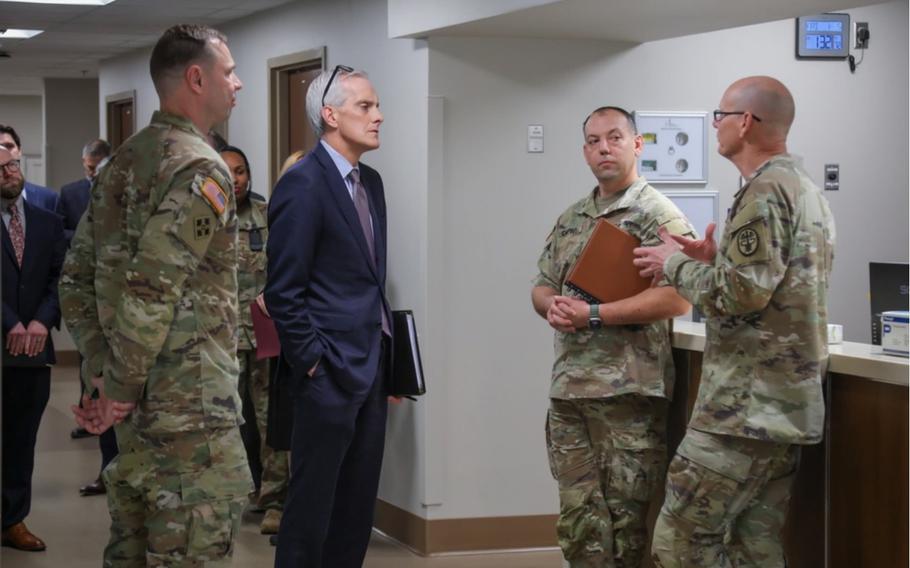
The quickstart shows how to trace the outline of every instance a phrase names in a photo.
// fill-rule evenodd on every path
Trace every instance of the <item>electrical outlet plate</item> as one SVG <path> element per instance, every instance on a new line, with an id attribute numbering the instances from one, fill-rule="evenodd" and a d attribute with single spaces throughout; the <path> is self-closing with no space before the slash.
<path id="1" fill-rule="evenodd" d="M 860 39 L 860 31 L 864 30 L 868 32 L 869 28 L 868 22 L 855 22 L 853 31 L 854 45 L 854 49 L 866 49 L 868 46 L 868 38 L 864 41 Z"/>

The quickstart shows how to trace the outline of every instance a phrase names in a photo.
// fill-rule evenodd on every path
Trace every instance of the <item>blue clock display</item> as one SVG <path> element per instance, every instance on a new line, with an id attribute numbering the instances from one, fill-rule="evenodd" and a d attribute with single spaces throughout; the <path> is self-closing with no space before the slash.
<path id="1" fill-rule="evenodd" d="M 838 14 L 830 13 L 820 15 L 797 18 L 797 56 L 801 58 L 843 58 L 848 55 L 849 35 L 849 28 L 850 22 L 848 14 Z"/>
<path id="2" fill-rule="evenodd" d="M 842 50 L 842 35 L 826 34 L 806 34 L 805 38 L 806 42 L 805 47 L 812 50 Z"/>

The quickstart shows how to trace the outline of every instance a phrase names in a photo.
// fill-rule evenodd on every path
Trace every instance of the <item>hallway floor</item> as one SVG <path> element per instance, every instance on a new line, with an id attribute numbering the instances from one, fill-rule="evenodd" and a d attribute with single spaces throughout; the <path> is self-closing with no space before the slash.
<path id="1" fill-rule="evenodd" d="M 80 497 L 77 488 L 95 478 L 100 462 L 97 437 L 75 440 L 70 439 L 69 432 L 75 426 L 69 408 L 78 398 L 77 368 L 60 366 L 53 370 L 50 402 L 44 414 L 38 439 L 32 509 L 26 522 L 30 529 L 47 543 L 47 551 L 35 553 L 22 552 L 9 548 L 0 548 L 0 565 L 11 568 L 96 568 L 101 565 L 102 552 L 107 539 L 109 520 L 105 496 Z M 368 568 L 558 568 L 563 565 L 560 552 L 554 550 L 527 552 L 421 557 L 375 532 L 363 567 Z M 259 534 L 258 525 L 262 515 L 246 513 L 236 547 L 233 565 L 239 567 L 269 567 L 273 564 L 274 548 L 269 545 L 267 537 Z"/>

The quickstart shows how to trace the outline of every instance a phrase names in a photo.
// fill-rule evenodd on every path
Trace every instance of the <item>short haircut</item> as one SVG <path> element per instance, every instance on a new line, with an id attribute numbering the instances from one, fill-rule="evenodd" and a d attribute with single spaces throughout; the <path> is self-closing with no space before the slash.
<path id="1" fill-rule="evenodd" d="M 175 77 L 180 75 L 190 64 L 202 61 L 211 58 L 213 53 L 208 45 L 215 40 L 227 44 L 227 39 L 225 35 L 215 29 L 205 26 L 180 24 L 167 29 L 157 42 L 153 50 L 150 61 L 150 73 L 156 90 L 160 96 L 168 91 L 167 83 Z"/>
<path id="2" fill-rule="evenodd" d="M 21 149 L 21 142 L 19 136 L 13 127 L 6 125 L 0 124 L 0 133 L 7 134 L 11 136 L 17 148 Z"/>
<path id="3" fill-rule="evenodd" d="M 334 71 L 324 70 L 315 78 L 308 88 L 306 96 L 306 110 L 308 119 L 317 137 L 321 137 L 325 131 L 325 126 L 322 119 L 323 93 Z M 325 106 L 342 106 L 350 94 L 344 85 L 346 80 L 352 77 L 368 78 L 367 72 L 360 70 L 356 70 L 349 72 L 339 70 L 324 97 Z"/>
<path id="4" fill-rule="evenodd" d="M 104 158 L 109 156 L 111 151 L 111 147 L 109 143 L 102 139 L 96 139 L 87 143 L 84 147 L 82 153 L 82 157 Z"/>
<path id="5" fill-rule="evenodd" d="M 624 116 L 633 135 L 638 135 L 637 126 L 635 122 L 634 117 L 630 112 L 620 107 L 614 106 L 603 106 L 596 109 L 589 114 L 584 121 L 582 127 L 584 135 L 585 133 L 585 129 L 587 124 L 591 117 L 611 111 L 617 112 Z"/>

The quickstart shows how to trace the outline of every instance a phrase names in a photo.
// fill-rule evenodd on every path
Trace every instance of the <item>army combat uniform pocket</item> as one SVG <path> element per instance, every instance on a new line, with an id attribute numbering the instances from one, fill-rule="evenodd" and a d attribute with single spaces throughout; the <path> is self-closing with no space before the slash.
<path id="1" fill-rule="evenodd" d="M 752 464 L 752 458 L 729 448 L 716 440 L 714 436 L 690 430 L 680 445 L 669 467 L 667 478 L 667 491 L 664 507 L 671 514 L 706 528 L 713 528 L 723 525 L 728 518 L 734 503 L 740 496 L 740 485 L 747 480 Z"/>

